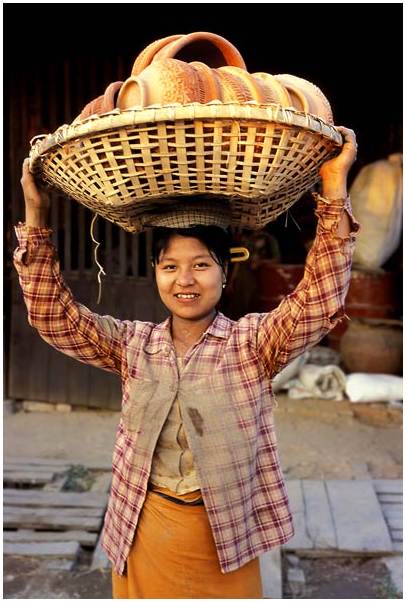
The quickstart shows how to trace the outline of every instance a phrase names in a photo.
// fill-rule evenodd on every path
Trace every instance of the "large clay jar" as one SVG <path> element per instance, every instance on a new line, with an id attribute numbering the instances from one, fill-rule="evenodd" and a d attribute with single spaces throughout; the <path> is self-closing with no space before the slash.
<path id="1" fill-rule="evenodd" d="M 402 322 L 397 320 L 352 319 L 340 342 L 340 350 L 346 369 L 350 372 L 358 372 L 390 374 L 398 375 L 402 373 Z"/>

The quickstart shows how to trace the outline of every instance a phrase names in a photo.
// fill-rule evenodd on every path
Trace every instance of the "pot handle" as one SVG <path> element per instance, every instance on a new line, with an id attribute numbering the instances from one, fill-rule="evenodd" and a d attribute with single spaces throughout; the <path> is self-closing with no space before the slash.
<path id="1" fill-rule="evenodd" d="M 180 38 L 184 37 L 183 34 L 178 34 L 170 36 L 155 41 L 147 46 L 137 57 L 133 65 L 131 76 L 136 76 L 140 74 L 153 60 L 157 52 L 170 43 L 175 41 Z"/>
<path id="2" fill-rule="evenodd" d="M 204 63 L 211 68 L 217 68 L 223 66 L 234 66 L 246 70 L 245 62 L 236 47 L 227 40 L 219 35 L 207 32 L 196 32 L 187 35 L 179 36 L 175 39 L 164 44 L 156 51 L 152 60 L 172 58 L 177 58 L 186 62 L 199 61 Z"/>

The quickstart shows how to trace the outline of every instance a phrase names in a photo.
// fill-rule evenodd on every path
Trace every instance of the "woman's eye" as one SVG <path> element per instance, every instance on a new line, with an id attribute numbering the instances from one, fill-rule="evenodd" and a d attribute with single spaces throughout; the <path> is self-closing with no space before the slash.
<path id="1" fill-rule="evenodd" d="M 203 262 L 199 263 L 194 265 L 196 266 L 194 267 L 201 268 L 209 267 L 207 263 Z"/>
<path id="2" fill-rule="evenodd" d="M 170 264 L 163 266 L 163 268 L 162 269 L 166 271 L 170 271 L 176 268 L 176 266 L 175 265 L 171 265 Z"/>

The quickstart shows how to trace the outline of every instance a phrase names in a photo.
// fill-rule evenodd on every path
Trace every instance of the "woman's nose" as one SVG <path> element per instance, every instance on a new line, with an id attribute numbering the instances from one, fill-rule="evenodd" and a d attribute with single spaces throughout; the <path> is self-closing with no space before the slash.
<path id="1" fill-rule="evenodd" d="M 178 285 L 183 287 L 188 286 L 194 284 L 194 276 L 191 270 L 183 270 L 178 273 L 178 278 L 177 276 L 176 282 Z"/>

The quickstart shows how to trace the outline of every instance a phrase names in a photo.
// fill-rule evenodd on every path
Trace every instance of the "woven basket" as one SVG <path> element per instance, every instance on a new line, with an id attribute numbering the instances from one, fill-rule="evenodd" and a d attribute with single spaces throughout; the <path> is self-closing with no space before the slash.
<path id="1" fill-rule="evenodd" d="M 278 105 L 236 104 L 214 101 L 207 104 L 160 106 L 121 111 L 116 109 L 102 116 L 93 116 L 82 122 L 61 126 L 53 134 L 37 137 L 30 154 L 30 168 L 33 173 L 100 215 L 130 232 L 138 232 L 150 225 L 157 225 L 156 215 L 163 215 L 184 200 L 211 205 L 213 215 L 217 212 L 232 225 L 253 229 L 261 228 L 285 211 L 318 181 L 320 165 L 336 153 L 342 142 L 341 135 L 336 128 L 317 117 Z"/>

